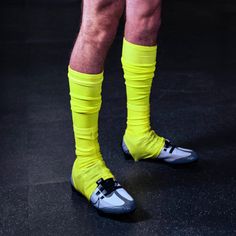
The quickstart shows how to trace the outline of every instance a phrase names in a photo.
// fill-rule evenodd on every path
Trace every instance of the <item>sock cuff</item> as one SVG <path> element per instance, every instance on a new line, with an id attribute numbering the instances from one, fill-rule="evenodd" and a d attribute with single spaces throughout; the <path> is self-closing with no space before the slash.
<path id="1" fill-rule="evenodd" d="M 91 85 L 98 84 L 102 83 L 104 74 L 104 71 L 98 74 L 91 74 L 83 73 L 73 70 L 69 65 L 68 67 L 68 76 L 69 80 L 73 81 L 74 82 L 83 85 Z"/>
<path id="2" fill-rule="evenodd" d="M 131 47 L 135 48 L 139 48 L 139 49 L 147 51 L 147 50 L 152 51 L 153 49 L 157 49 L 157 45 L 152 46 L 148 46 L 136 44 L 129 42 L 124 36 L 123 41 L 123 43 L 127 44 Z"/>
<path id="3" fill-rule="evenodd" d="M 122 63 L 126 63 L 125 62 L 134 64 L 139 65 L 155 65 L 156 61 L 157 45 L 153 46 L 146 46 L 134 44 L 130 42 L 129 42 L 124 38 L 123 39 L 122 59 Z"/>

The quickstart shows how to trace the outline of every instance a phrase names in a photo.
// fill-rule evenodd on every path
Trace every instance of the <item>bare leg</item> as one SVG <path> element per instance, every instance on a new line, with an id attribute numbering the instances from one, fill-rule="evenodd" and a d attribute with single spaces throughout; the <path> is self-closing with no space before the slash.
<path id="1" fill-rule="evenodd" d="M 102 72 L 105 58 L 110 47 L 114 39 L 119 21 L 124 9 L 124 0 L 118 0 L 114 1 L 108 0 L 85 0 L 83 3 L 83 12 L 81 28 L 74 46 L 70 60 L 70 67 L 75 70 L 84 73 L 96 74 Z"/>
<path id="2" fill-rule="evenodd" d="M 140 45 L 151 46 L 156 45 L 157 41 L 157 36 L 161 23 L 161 0 L 126 0 L 126 18 L 125 33 L 125 37 L 129 42 Z"/>

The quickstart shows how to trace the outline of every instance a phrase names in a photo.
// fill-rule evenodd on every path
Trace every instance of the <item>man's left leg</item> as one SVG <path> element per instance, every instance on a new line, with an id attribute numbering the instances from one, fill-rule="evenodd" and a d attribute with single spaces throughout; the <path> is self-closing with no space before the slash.
<path id="1" fill-rule="evenodd" d="M 170 142 L 159 136 L 150 128 L 150 106 L 149 101 L 152 82 L 156 66 L 157 36 L 161 22 L 161 0 L 126 0 L 126 16 L 125 35 L 123 43 L 122 62 L 126 86 L 127 100 L 127 126 L 122 145 L 123 150 L 126 154 L 130 154 L 137 161 L 141 159 L 155 158 L 162 159 L 167 162 L 172 164 L 187 163 L 197 160 L 197 154 L 191 150 L 179 148 L 172 146 Z"/>

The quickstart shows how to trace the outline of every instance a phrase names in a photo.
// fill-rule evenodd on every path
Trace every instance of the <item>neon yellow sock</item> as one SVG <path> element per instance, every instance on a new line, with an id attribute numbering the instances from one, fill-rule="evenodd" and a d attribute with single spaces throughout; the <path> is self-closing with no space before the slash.
<path id="1" fill-rule="evenodd" d="M 127 103 L 127 126 L 124 137 L 124 141 L 135 161 L 142 159 L 155 158 L 159 155 L 164 145 L 164 139 L 156 134 L 150 127 L 150 93 L 156 65 L 156 58 L 157 46 L 143 46 L 130 43 L 125 39 L 123 40 L 122 63 L 126 85 Z"/>
<path id="2" fill-rule="evenodd" d="M 76 189 L 82 193 L 89 201 L 91 196 L 91 195 L 97 186 L 96 181 L 101 178 L 105 179 L 114 177 L 103 161 L 98 141 L 98 117 L 101 104 L 101 87 L 103 79 L 103 72 L 99 74 L 85 74 L 72 70 L 69 66 L 68 73 L 71 101 L 72 118 L 76 149 L 76 158 L 72 170 L 72 180 Z"/>

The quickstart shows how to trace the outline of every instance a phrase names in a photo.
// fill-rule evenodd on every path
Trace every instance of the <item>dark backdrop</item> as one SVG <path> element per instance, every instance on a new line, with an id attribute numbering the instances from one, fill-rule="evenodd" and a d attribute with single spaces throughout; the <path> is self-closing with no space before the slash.
<path id="1" fill-rule="evenodd" d="M 71 167 L 74 159 L 74 148 L 67 79 L 67 67 L 71 49 L 79 28 L 80 16 L 80 1 L 68 0 L 40 0 L 22 1 L 1 1 L 0 6 L 0 149 L 0 235 L 133 235 L 234 235 L 236 231 L 235 149 L 236 115 L 235 97 L 236 35 L 236 1 L 216 1 L 164 0 L 163 5 L 163 23 L 159 39 L 158 66 L 157 75 L 154 79 L 151 98 L 152 124 L 158 133 L 172 140 L 179 145 L 194 148 L 200 156 L 200 161 L 193 166 L 174 168 L 156 163 L 124 161 L 119 144 L 125 128 L 125 89 L 120 62 L 120 57 L 123 27 L 122 21 L 115 41 L 109 53 L 105 71 L 105 80 L 103 86 L 103 105 L 100 115 L 100 143 L 104 158 L 115 175 L 136 199 L 138 206 L 136 213 L 129 217 L 107 218 L 98 216 L 85 199 L 71 192 L 69 181 Z"/>

